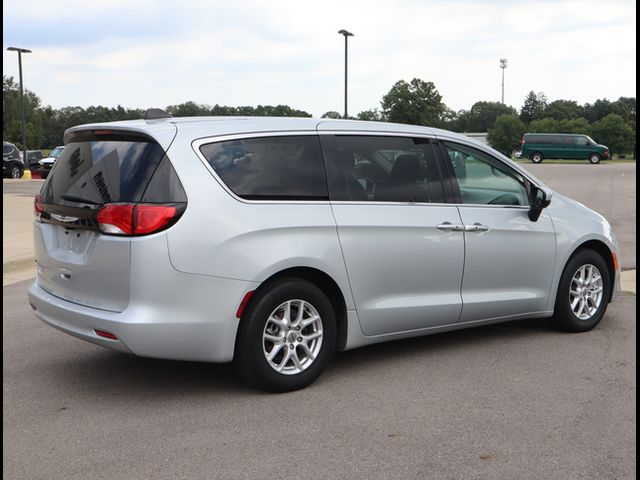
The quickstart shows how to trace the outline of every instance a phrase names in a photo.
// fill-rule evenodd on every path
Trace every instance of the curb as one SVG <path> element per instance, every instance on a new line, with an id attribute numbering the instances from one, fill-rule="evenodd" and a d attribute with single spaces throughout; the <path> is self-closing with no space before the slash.
<path id="1" fill-rule="evenodd" d="M 620 281 L 620 291 L 636 294 L 636 269 L 632 269 L 630 270 L 626 270 L 621 272 Z"/>
<path id="2" fill-rule="evenodd" d="M 35 266 L 35 256 L 26 256 L 4 262 L 3 263 L 3 274 L 25 269 Z"/>

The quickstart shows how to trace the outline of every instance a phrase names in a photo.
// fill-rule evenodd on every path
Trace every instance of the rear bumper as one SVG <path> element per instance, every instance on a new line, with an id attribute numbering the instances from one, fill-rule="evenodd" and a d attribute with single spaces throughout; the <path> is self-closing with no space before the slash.
<path id="1" fill-rule="evenodd" d="M 122 312 L 116 313 L 75 304 L 48 293 L 39 286 L 37 279 L 28 292 L 29 301 L 37 317 L 54 328 L 79 338 L 110 349 L 146 357 L 177 360 L 219 362 L 232 361 L 238 320 L 234 315 L 235 309 L 246 292 L 253 288 L 252 283 L 233 280 L 199 276 L 197 284 L 201 285 L 196 294 L 208 290 L 208 295 L 202 295 L 196 304 L 191 295 L 173 299 L 170 306 L 161 300 L 156 303 L 133 302 Z M 102 330 L 117 336 L 117 341 L 98 336 L 94 330 Z"/>

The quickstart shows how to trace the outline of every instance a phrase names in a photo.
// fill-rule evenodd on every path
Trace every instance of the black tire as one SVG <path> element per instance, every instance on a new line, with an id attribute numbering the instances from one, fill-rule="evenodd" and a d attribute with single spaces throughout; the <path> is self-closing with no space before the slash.
<path id="1" fill-rule="evenodd" d="M 600 254 L 590 249 L 581 249 L 574 254 L 572 258 L 568 261 L 560 280 L 555 305 L 554 314 L 552 318 L 552 323 L 559 329 L 568 332 L 583 332 L 591 330 L 600 322 L 604 315 L 611 297 L 611 287 L 610 274 L 608 266 Z M 575 314 L 570 305 L 569 292 L 573 277 L 583 265 L 594 265 L 599 271 L 602 278 L 603 289 L 601 302 L 595 313 L 588 319 L 582 320 Z"/>
<path id="2" fill-rule="evenodd" d="M 542 153 L 540 152 L 533 152 L 530 157 L 531 162 L 537 164 L 541 163 L 543 161 L 544 157 Z"/>
<path id="3" fill-rule="evenodd" d="M 18 179 L 22 177 L 22 170 L 19 165 L 15 164 L 12 164 L 10 168 L 10 177 L 14 179 Z"/>
<path id="4" fill-rule="evenodd" d="M 265 286 L 256 292 L 245 309 L 240 324 L 236 342 L 234 363 L 241 376 L 256 388 L 276 392 L 287 392 L 303 388 L 309 385 L 321 374 L 328 364 L 335 350 L 337 333 L 335 312 L 329 298 L 315 285 L 305 280 L 296 278 L 285 278 Z M 289 300 L 303 300 L 313 306 L 320 316 L 323 334 L 320 349 L 313 361 L 301 372 L 293 374 L 284 374 L 277 371 L 270 365 L 264 353 L 263 336 L 270 315 L 282 304 Z M 284 342 L 283 349 L 289 349 L 288 342 Z"/>
<path id="5" fill-rule="evenodd" d="M 601 161 L 601 157 L 600 154 L 596 153 L 592 153 L 589 157 L 589 162 L 592 164 L 597 164 Z"/>

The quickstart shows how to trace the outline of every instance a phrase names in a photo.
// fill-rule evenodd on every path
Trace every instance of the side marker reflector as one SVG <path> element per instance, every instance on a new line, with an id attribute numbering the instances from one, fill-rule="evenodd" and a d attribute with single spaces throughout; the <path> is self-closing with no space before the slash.
<path id="1" fill-rule="evenodd" d="M 255 291 L 250 291 L 246 293 L 241 302 L 236 313 L 236 318 L 241 318 L 248 303 L 250 299 L 254 292 Z"/>

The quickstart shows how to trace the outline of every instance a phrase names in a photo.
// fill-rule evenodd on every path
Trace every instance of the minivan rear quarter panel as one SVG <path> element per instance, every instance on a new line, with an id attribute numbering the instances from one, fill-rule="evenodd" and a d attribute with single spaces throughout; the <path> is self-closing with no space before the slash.
<path id="1" fill-rule="evenodd" d="M 341 289 L 348 309 L 354 308 L 331 207 L 328 201 L 254 201 L 237 198 L 223 183 L 208 164 L 200 149 L 203 144 L 235 138 L 254 138 L 258 136 L 310 135 L 316 138 L 315 131 L 303 132 L 280 132 L 276 133 L 250 132 L 241 135 L 204 137 L 194 141 L 192 133 L 178 134 L 168 155 L 172 159 L 174 167 L 189 196 L 189 204 L 180 221 L 167 232 L 171 263 L 177 270 L 188 273 L 257 282 L 262 282 L 281 271 L 295 267 L 306 267 L 318 269 L 330 276 Z M 181 158 L 171 152 L 193 152 L 190 158 Z M 198 236 L 192 232 L 202 232 Z"/>

